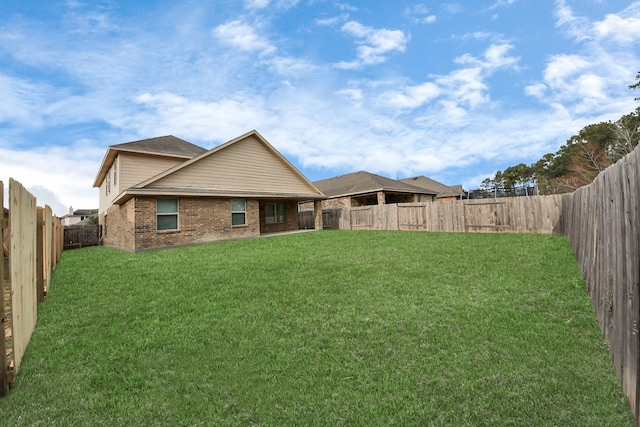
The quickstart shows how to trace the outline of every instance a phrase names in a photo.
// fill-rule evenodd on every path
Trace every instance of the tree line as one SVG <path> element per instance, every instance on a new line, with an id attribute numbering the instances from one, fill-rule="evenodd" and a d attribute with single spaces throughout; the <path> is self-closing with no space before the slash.
<path id="1" fill-rule="evenodd" d="M 538 194 L 555 194 L 571 192 L 582 186 L 591 183 L 600 172 L 632 151 L 640 140 L 640 106 L 635 111 L 622 116 L 617 120 L 587 125 L 571 138 L 555 153 L 548 153 L 536 162 L 529 165 L 522 163 L 497 172 L 494 177 L 483 180 L 479 190 L 489 190 L 494 189 L 507 190 L 524 187 L 537 187 Z M 628 88 L 632 89 L 640 89 L 640 71 L 636 77 L 637 82 Z"/>

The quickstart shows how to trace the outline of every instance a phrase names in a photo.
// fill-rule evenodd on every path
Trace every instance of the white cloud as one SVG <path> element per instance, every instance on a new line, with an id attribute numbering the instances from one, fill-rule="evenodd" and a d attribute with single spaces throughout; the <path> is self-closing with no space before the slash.
<path id="1" fill-rule="evenodd" d="M 38 111 L 38 106 L 41 105 L 43 100 L 40 94 L 41 90 L 29 82 L 21 79 L 10 77 L 0 74 L 0 91 L 3 99 L 0 103 L 0 123 L 7 122 L 15 122 L 27 127 L 37 127 L 42 124 L 40 113 Z"/>
<path id="2" fill-rule="evenodd" d="M 278 74 L 284 76 L 291 76 L 298 77 L 320 70 L 319 66 L 312 62 L 304 59 L 300 59 L 292 57 L 274 57 L 268 62 L 271 68 Z"/>
<path id="3" fill-rule="evenodd" d="M 570 7 L 565 0 L 556 0 L 556 8 L 555 12 L 557 19 L 556 26 L 567 28 L 567 34 L 579 41 L 581 41 L 589 39 L 589 30 L 590 24 L 587 18 L 581 17 L 576 17 Z"/>
<path id="4" fill-rule="evenodd" d="M 244 51 L 260 51 L 265 54 L 274 52 L 276 48 L 270 44 L 268 40 L 257 33 L 255 27 L 248 24 L 241 20 L 234 20 L 218 26 L 213 29 L 212 34 L 224 43 Z"/>
<path id="5" fill-rule="evenodd" d="M 423 4 L 418 4 L 411 7 L 407 7 L 404 12 L 404 16 L 411 20 L 411 21 L 415 23 L 426 24 L 430 24 L 435 23 L 437 19 L 436 15 L 430 13 L 429 9 Z"/>
<path id="6" fill-rule="evenodd" d="M 381 98 L 390 106 L 402 108 L 417 108 L 438 97 L 441 93 L 441 89 L 435 84 L 431 82 L 426 82 L 418 85 L 405 87 L 402 91 L 392 91 L 381 94 Z"/>
<path id="7" fill-rule="evenodd" d="M 210 142 L 221 142 L 242 134 L 252 129 L 260 129 L 272 123 L 269 112 L 266 111 L 260 98 L 246 94 L 240 94 L 214 102 L 205 102 L 194 100 L 172 93 L 165 92 L 154 94 L 146 93 L 136 97 L 136 102 L 146 109 L 132 117 L 126 126 L 130 128 L 135 128 L 140 135 L 159 135 L 174 134 L 186 139 Z"/>
<path id="8" fill-rule="evenodd" d="M 454 61 L 459 64 L 468 64 L 481 67 L 487 70 L 494 70 L 500 68 L 508 68 L 517 69 L 517 64 L 520 58 L 519 57 L 509 56 L 506 54 L 514 47 L 508 43 L 502 43 L 500 44 L 492 44 L 484 53 L 484 58 L 480 59 L 468 54 L 463 55 L 455 59 Z"/>
<path id="9" fill-rule="evenodd" d="M 525 87 L 525 93 L 551 106 L 561 106 L 574 114 L 589 115 L 607 111 L 619 111 L 622 105 L 628 103 L 628 110 L 632 109 L 631 96 L 627 94 L 626 81 L 630 81 L 633 73 L 629 70 L 636 70 L 639 65 L 638 59 L 624 50 L 624 46 L 631 44 L 640 38 L 640 2 L 635 2 L 626 9 L 617 14 L 609 14 L 599 21 L 591 21 L 584 17 L 576 16 L 565 0 L 557 0 L 556 5 L 557 26 L 566 30 L 566 34 L 581 42 L 581 47 L 576 53 L 551 55 L 548 60 L 540 82 L 533 82 Z M 628 101 L 624 101 L 626 94 Z"/>
<path id="10" fill-rule="evenodd" d="M 271 0 L 245 0 L 244 3 L 245 3 L 245 7 L 249 9 L 261 9 L 265 8 L 269 6 L 271 2 Z"/>
<path id="11" fill-rule="evenodd" d="M 244 4 L 246 9 L 257 10 L 265 9 L 269 7 L 274 7 L 280 9 L 288 9 L 296 6 L 299 2 L 299 0 L 278 0 L 274 1 L 270 0 L 244 0 Z"/>
<path id="12" fill-rule="evenodd" d="M 598 37 L 603 39 L 607 39 L 615 43 L 628 44 L 638 43 L 640 40 L 640 17 L 629 17 L 625 18 L 617 15 L 610 14 L 605 17 L 604 21 L 595 22 L 595 32 Z"/>
<path id="13" fill-rule="evenodd" d="M 341 14 L 341 15 L 323 19 L 316 19 L 315 21 L 316 25 L 325 26 L 329 26 L 336 25 L 337 23 L 346 21 L 349 17 L 349 15 L 347 14 Z"/>
<path id="14" fill-rule="evenodd" d="M 488 10 L 492 10 L 500 7 L 509 6 L 515 3 L 516 3 L 517 0 L 498 0 L 498 1 L 489 7 Z"/>
<path id="15" fill-rule="evenodd" d="M 346 69 L 352 69 L 359 68 L 365 65 L 373 65 L 383 62 L 387 59 L 385 55 L 395 52 L 404 52 L 409 38 L 401 30 L 376 29 L 366 26 L 354 21 L 349 21 L 342 26 L 343 32 L 356 38 L 356 43 L 359 45 L 357 49 L 357 60 L 349 62 L 339 62 L 335 67 Z"/>
<path id="16" fill-rule="evenodd" d="M 34 190 L 39 196 L 37 202 L 40 207 L 48 203 L 57 215 L 65 215 L 69 204 L 78 204 L 77 208 L 96 208 L 98 203 L 97 190 L 92 188 L 93 181 L 104 152 L 80 144 L 72 147 L 49 147 L 43 146 L 33 150 L 0 149 L 0 170 L 2 174 L 0 178 L 7 186 L 10 177 L 19 181 L 24 187 Z"/>

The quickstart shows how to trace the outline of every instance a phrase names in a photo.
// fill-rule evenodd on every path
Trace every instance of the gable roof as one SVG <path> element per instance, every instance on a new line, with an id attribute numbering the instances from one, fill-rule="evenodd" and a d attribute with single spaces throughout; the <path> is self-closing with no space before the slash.
<path id="1" fill-rule="evenodd" d="M 253 130 L 247 133 L 181 163 L 124 191 L 114 203 L 121 203 L 134 196 L 140 195 L 203 196 L 281 198 L 310 199 L 321 199 L 325 197 L 313 184 L 256 131 Z"/>
<path id="2" fill-rule="evenodd" d="M 125 143 L 113 145 L 110 148 L 116 149 L 122 151 L 138 152 L 152 154 L 160 154 L 192 158 L 208 150 L 201 147 L 171 135 L 166 136 L 151 138 Z"/>
<path id="3" fill-rule="evenodd" d="M 447 197 L 460 196 L 463 191 L 462 185 L 448 186 L 441 183 L 425 176 L 416 176 L 418 177 L 406 178 L 400 180 L 400 181 L 416 186 L 435 192 L 438 198 Z"/>
<path id="4" fill-rule="evenodd" d="M 436 192 L 400 181 L 363 171 L 352 173 L 314 182 L 314 185 L 328 197 L 338 197 L 376 192 L 380 191 L 421 194 L 435 195 Z"/>
<path id="5" fill-rule="evenodd" d="M 107 172 L 113 163 L 119 152 L 128 152 L 186 159 L 190 159 L 207 151 L 206 149 L 171 135 L 157 137 L 113 145 L 109 146 L 93 184 L 94 187 L 98 187 L 102 183 Z"/>

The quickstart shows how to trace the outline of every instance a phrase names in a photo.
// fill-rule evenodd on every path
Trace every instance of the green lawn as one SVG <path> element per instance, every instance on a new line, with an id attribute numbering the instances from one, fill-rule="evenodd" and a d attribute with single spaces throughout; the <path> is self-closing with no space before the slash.
<path id="1" fill-rule="evenodd" d="M 102 247 L 65 251 L 55 272 L 50 294 L 40 306 L 39 321 L 10 397 L 0 400 L 0 426 L 193 426 L 197 425 L 326 426 L 344 425 L 525 426 L 634 426 L 633 417 L 617 380 L 582 281 L 566 239 L 560 236 L 509 234 L 461 234 L 325 231 L 132 254 Z"/>

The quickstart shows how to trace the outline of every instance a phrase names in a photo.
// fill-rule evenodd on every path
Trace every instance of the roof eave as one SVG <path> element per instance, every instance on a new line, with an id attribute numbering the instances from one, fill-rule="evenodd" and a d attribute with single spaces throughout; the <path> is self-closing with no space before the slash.
<path id="1" fill-rule="evenodd" d="M 121 193 L 114 201 L 114 204 L 120 205 L 134 197 L 144 196 L 145 197 L 209 197 L 232 198 L 278 199 L 285 199 L 302 201 L 309 200 L 322 200 L 328 198 L 324 194 L 302 193 L 285 193 L 245 190 L 221 189 L 175 188 L 171 189 L 161 188 L 130 188 Z"/>

